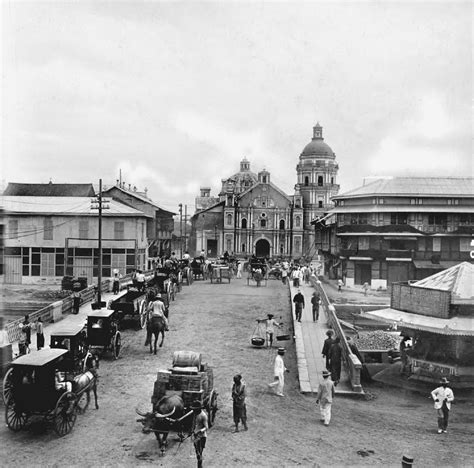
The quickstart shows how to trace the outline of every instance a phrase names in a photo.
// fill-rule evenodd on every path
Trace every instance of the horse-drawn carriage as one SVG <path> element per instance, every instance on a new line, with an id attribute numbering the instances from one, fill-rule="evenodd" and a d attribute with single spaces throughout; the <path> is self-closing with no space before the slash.
<path id="1" fill-rule="evenodd" d="M 146 324 L 146 307 L 147 305 L 146 292 L 133 287 L 129 287 L 126 293 L 117 298 L 110 301 L 107 307 L 117 312 L 117 319 L 121 325 L 126 317 L 136 320 L 137 328 L 144 328 Z"/>
<path id="2" fill-rule="evenodd" d="M 178 262 L 178 269 L 179 273 L 178 278 L 178 282 L 180 285 L 185 282 L 188 286 L 192 284 L 193 280 L 193 274 L 192 269 L 190 265 L 190 261 L 188 260 L 182 260 Z"/>
<path id="3" fill-rule="evenodd" d="M 266 287 L 267 282 L 268 274 L 267 276 L 268 267 L 266 262 L 264 258 L 252 257 L 252 258 L 248 265 L 248 269 L 247 284 L 249 285 L 251 281 L 255 281 L 257 287 L 261 286 L 263 281 Z"/>
<path id="4" fill-rule="evenodd" d="M 199 401 L 203 409 L 207 412 L 209 428 L 214 425 L 218 405 L 217 398 L 218 394 L 214 388 L 213 369 L 206 364 L 201 362 L 201 354 L 190 351 L 181 351 L 173 353 L 173 366 L 167 370 L 159 370 L 151 399 L 152 405 L 152 412 L 144 413 L 137 409 L 137 413 L 144 419 L 139 420 L 143 425 L 143 433 L 155 433 L 161 452 L 164 453 L 169 432 L 175 432 L 181 442 L 192 433 L 193 421 L 193 412 L 190 405 L 195 401 Z"/>
<path id="5" fill-rule="evenodd" d="M 216 263 L 209 265 L 209 276 L 212 283 L 222 283 L 223 279 L 227 279 L 229 284 L 233 275 L 233 271 L 231 269 L 227 264 Z"/>
<path id="6" fill-rule="evenodd" d="M 50 347 L 54 349 L 65 349 L 69 352 L 63 357 L 63 366 L 72 371 L 86 371 L 93 366 L 93 358 L 91 354 L 88 350 L 87 339 L 87 334 L 83 324 L 62 324 L 59 330 L 57 330 L 51 333 Z"/>
<path id="7" fill-rule="evenodd" d="M 175 284 L 173 280 L 173 274 L 171 270 L 167 268 L 160 268 L 155 271 L 154 275 L 147 283 L 146 287 L 148 289 L 152 288 L 164 298 L 166 297 L 167 305 L 173 300 L 175 300 L 176 290 Z"/>
<path id="8" fill-rule="evenodd" d="M 43 349 L 20 357 L 13 361 L 12 366 L 5 378 L 3 391 L 6 395 L 5 408 L 5 418 L 8 428 L 13 431 L 18 431 L 25 427 L 33 417 L 41 417 L 45 422 L 53 424 L 55 432 L 60 436 L 68 434 L 74 426 L 78 412 L 84 411 L 87 405 L 81 408 L 80 403 L 85 394 L 89 404 L 89 392 L 94 391 L 96 409 L 98 408 L 96 389 L 96 374 L 89 371 L 78 375 L 69 371 L 66 356 L 68 351 L 64 349 L 55 349 Z"/>
<path id="9" fill-rule="evenodd" d="M 119 329 L 119 325 L 118 312 L 110 309 L 101 309 L 88 314 L 87 321 L 87 343 L 91 351 L 100 348 L 104 352 L 110 351 L 113 355 L 114 359 L 118 359 L 121 348 L 121 335 Z"/>
<path id="10" fill-rule="evenodd" d="M 204 260 L 204 259 L 200 257 L 196 257 L 191 261 L 190 266 L 192 273 L 193 279 L 197 280 L 199 279 L 206 280 L 208 276 L 208 266 Z"/>

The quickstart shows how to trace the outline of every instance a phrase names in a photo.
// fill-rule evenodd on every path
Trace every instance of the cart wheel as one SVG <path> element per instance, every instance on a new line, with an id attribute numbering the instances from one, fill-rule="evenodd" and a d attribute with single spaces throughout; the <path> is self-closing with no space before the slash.
<path id="1" fill-rule="evenodd" d="M 140 323 L 141 328 L 144 329 L 146 325 L 146 302 L 147 301 L 143 300 L 140 305 L 139 309 Z"/>
<path id="2" fill-rule="evenodd" d="M 208 407 L 208 423 L 210 428 L 214 425 L 216 413 L 218 409 L 217 404 L 217 392 L 214 390 L 212 390 L 209 398 Z"/>
<path id="3" fill-rule="evenodd" d="M 5 403 L 6 407 L 5 408 L 5 417 L 6 423 L 9 429 L 16 432 L 20 430 L 25 426 L 28 419 L 28 415 L 17 408 L 13 400 L 13 397 L 10 395 L 8 400 Z"/>
<path id="4" fill-rule="evenodd" d="M 70 392 L 65 392 L 59 399 L 54 410 L 54 431 L 61 437 L 67 435 L 72 429 L 75 423 L 77 415 L 76 397 L 74 393 Z"/>
<path id="5" fill-rule="evenodd" d="M 4 377 L 3 382 L 3 402 L 6 404 L 12 391 L 13 383 L 13 376 L 12 374 L 13 368 L 9 368 L 11 369 L 8 369 Z"/>
<path id="6" fill-rule="evenodd" d="M 113 349 L 114 359 L 118 359 L 120 353 L 121 347 L 121 337 L 120 332 L 117 331 L 114 337 L 113 342 Z"/>

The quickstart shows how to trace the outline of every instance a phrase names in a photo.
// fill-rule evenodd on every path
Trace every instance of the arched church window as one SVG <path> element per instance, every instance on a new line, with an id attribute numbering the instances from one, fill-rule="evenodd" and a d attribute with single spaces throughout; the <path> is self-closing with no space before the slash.
<path id="1" fill-rule="evenodd" d="M 247 219 L 245 218 L 243 218 L 241 222 L 241 228 L 243 229 L 247 229 Z"/>
<path id="2" fill-rule="evenodd" d="M 232 216 L 231 214 L 227 214 L 227 225 L 232 225 Z"/>
<path id="3" fill-rule="evenodd" d="M 334 177 L 331 177 L 331 185 L 335 184 L 334 183 Z"/>
<path id="4" fill-rule="evenodd" d="M 304 181 L 304 185 L 307 186 L 309 185 L 309 177 L 307 176 L 305 176 Z"/>
<path id="5" fill-rule="evenodd" d="M 318 176 L 318 186 L 323 186 L 323 176 Z"/>
<path id="6" fill-rule="evenodd" d="M 296 216 L 295 219 L 295 227 L 300 227 L 301 223 L 301 220 L 300 216 Z"/>
<path id="7" fill-rule="evenodd" d="M 321 200 L 318 201 L 318 206 L 319 208 L 323 208 L 323 201 Z"/>
<path id="8" fill-rule="evenodd" d="M 285 220 L 281 219 L 283 220 L 280 220 L 279 224 L 279 228 L 280 230 L 284 230 L 285 228 Z"/>
<path id="9" fill-rule="evenodd" d="M 265 226 L 266 228 L 266 219 L 261 219 L 260 222 L 260 227 L 264 228 Z"/>

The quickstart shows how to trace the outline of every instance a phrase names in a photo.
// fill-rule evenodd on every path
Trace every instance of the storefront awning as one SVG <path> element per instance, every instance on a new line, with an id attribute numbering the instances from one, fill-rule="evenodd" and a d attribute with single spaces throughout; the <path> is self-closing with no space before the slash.
<path id="1" fill-rule="evenodd" d="M 460 317 L 458 316 L 447 319 L 410 313 L 390 308 L 377 310 L 368 312 L 362 312 L 362 317 L 386 322 L 392 325 L 396 323 L 399 328 L 403 328 L 430 332 L 443 335 L 460 336 L 474 336 L 474 317 Z"/>

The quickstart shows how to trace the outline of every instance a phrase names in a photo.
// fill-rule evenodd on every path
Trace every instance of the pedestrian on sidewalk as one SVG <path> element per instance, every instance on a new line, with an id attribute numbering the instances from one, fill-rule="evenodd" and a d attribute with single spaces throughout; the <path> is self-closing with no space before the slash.
<path id="1" fill-rule="evenodd" d="M 336 337 L 333 344 L 331 346 L 329 352 L 329 357 L 331 369 L 331 378 L 335 386 L 337 386 L 340 380 L 342 361 L 342 348 L 340 344 L 340 338 Z"/>
<path id="2" fill-rule="evenodd" d="M 114 295 L 117 295 L 120 289 L 120 280 L 121 274 L 119 277 L 119 273 L 114 273 L 113 284 L 113 291 L 112 291 Z"/>
<path id="3" fill-rule="evenodd" d="M 340 280 L 339 278 L 338 283 L 338 292 L 342 292 L 342 287 L 344 284 L 341 278 Z"/>
<path id="4" fill-rule="evenodd" d="M 320 412 L 320 418 L 326 427 L 329 425 L 331 418 L 331 412 L 332 402 L 335 395 L 335 387 L 333 381 L 329 377 L 330 373 L 325 369 L 322 373 L 323 377 L 323 381 L 319 384 L 316 403 L 319 404 Z"/>
<path id="5" fill-rule="evenodd" d="M 441 385 L 432 391 L 431 395 L 434 401 L 434 408 L 436 409 L 438 418 L 438 433 L 446 433 L 448 425 L 449 414 L 451 407 L 451 403 L 454 399 L 454 395 L 452 390 L 448 387 L 449 381 L 444 376 L 440 381 Z"/>
<path id="6" fill-rule="evenodd" d="M 319 317 L 320 303 L 321 302 L 319 293 L 315 290 L 311 299 L 312 307 L 313 322 L 319 321 Z"/>
<path id="7" fill-rule="evenodd" d="M 36 331 L 37 345 L 37 349 L 40 350 L 44 347 L 44 331 L 42 319 L 43 318 L 39 317 L 36 324 Z"/>
<path id="8" fill-rule="evenodd" d="M 81 302 L 81 295 L 79 291 L 75 291 L 72 296 L 73 300 L 73 312 L 74 314 L 78 314 L 79 313 L 79 309 Z"/>
<path id="9" fill-rule="evenodd" d="M 295 310 L 296 320 L 301 323 L 302 313 L 305 306 L 305 300 L 303 295 L 300 290 L 299 288 L 298 291 L 295 295 L 293 299 L 293 301 L 295 304 Z"/>
<path id="10" fill-rule="evenodd" d="M 330 361 L 330 356 L 329 352 L 332 345 L 334 343 L 333 336 L 334 333 L 333 330 L 327 330 L 326 334 L 327 336 L 326 340 L 324 342 L 322 351 L 322 355 L 326 360 L 326 369 L 330 371 L 331 370 Z"/>
<path id="11" fill-rule="evenodd" d="M 285 286 L 287 284 L 288 270 L 286 268 L 282 268 L 281 275 L 282 282 Z"/>
<path id="12" fill-rule="evenodd" d="M 233 411 L 233 416 L 235 427 L 234 432 L 240 432 L 238 427 L 240 420 L 242 423 L 246 432 L 248 429 L 247 423 L 246 406 L 245 400 L 246 398 L 246 385 L 242 378 L 241 374 L 236 374 L 233 379 L 234 382 L 232 387 Z"/>
<path id="13" fill-rule="evenodd" d="M 299 271 L 299 267 L 295 267 L 292 272 L 291 274 L 292 282 L 293 280 L 293 285 L 294 287 L 298 287 L 300 286 Z"/>
<path id="14" fill-rule="evenodd" d="M 267 384 L 271 388 L 276 388 L 276 395 L 282 397 L 284 396 L 283 392 L 284 386 L 284 376 L 285 372 L 290 372 L 285 366 L 284 362 L 283 357 L 285 353 L 285 348 L 280 347 L 282 348 L 278 348 L 278 353 L 275 358 L 274 365 L 274 382 Z"/>

